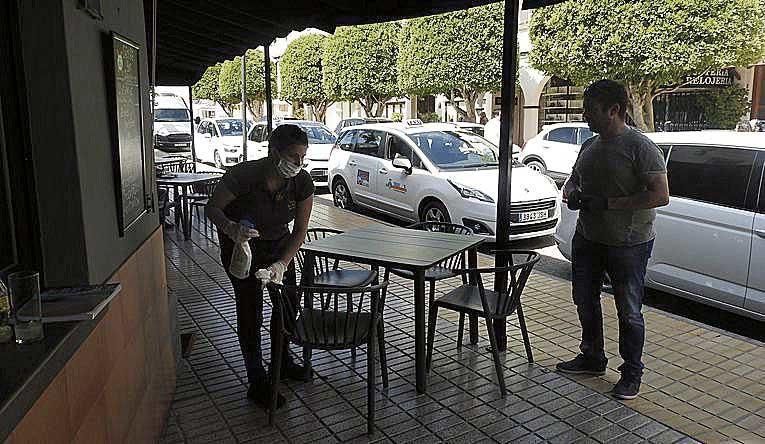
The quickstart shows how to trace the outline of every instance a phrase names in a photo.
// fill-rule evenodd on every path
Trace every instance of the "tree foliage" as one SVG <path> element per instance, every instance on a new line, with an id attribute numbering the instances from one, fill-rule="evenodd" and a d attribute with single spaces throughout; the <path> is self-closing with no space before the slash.
<path id="1" fill-rule="evenodd" d="M 420 95 L 433 94 L 446 94 L 453 103 L 456 96 L 465 99 L 465 109 L 458 108 L 458 112 L 469 121 L 476 121 L 475 103 L 485 92 L 498 90 L 501 84 L 502 66 L 503 3 L 494 3 L 488 5 L 440 15 L 412 19 L 407 22 L 401 35 L 398 65 L 400 88 L 407 93 Z"/>
<path id="2" fill-rule="evenodd" d="M 398 94 L 397 79 L 398 35 L 401 31 L 401 26 L 397 21 L 367 25 L 338 28 L 333 36 L 328 39 L 325 45 L 323 55 L 323 70 L 325 94 L 337 100 L 354 100 L 359 102 L 368 116 L 381 116 L 385 102 Z"/>
<path id="3" fill-rule="evenodd" d="M 704 110 L 705 121 L 709 128 L 724 129 L 734 129 L 739 121 L 750 109 L 750 103 L 748 97 L 748 90 L 735 85 L 730 87 L 713 89 L 703 94 L 700 99 L 700 103 Z"/>
<path id="4" fill-rule="evenodd" d="M 765 11 L 761 0 L 582 0 L 567 2 L 536 10 L 530 24 L 530 35 L 533 46 L 530 59 L 533 66 L 550 74 L 584 85 L 604 77 L 625 82 L 630 98 L 630 114 L 638 127 L 653 131 L 653 98 L 683 85 L 689 76 L 698 76 L 708 70 L 732 66 L 745 66 L 761 59 L 765 54 Z"/>
<path id="5" fill-rule="evenodd" d="M 310 105 L 316 119 L 323 122 L 327 109 L 333 102 L 327 95 L 323 87 L 322 61 L 323 47 L 327 39 L 325 35 L 312 34 L 302 36 L 289 43 L 280 61 L 281 85 L 281 98 L 291 102 L 301 102 Z"/>
<path id="6" fill-rule="evenodd" d="M 221 105 L 225 110 L 226 104 L 221 98 L 219 91 L 219 75 L 221 68 L 221 62 L 212 66 L 208 67 L 198 82 L 192 86 L 192 91 L 195 98 L 211 100 Z"/>
<path id="7" fill-rule="evenodd" d="M 262 50 L 248 49 L 246 53 L 246 83 L 245 94 L 246 104 L 257 118 L 262 115 L 263 102 L 265 98 L 265 78 L 264 55 Z M 241 86 L 241 69 L 242 57 L 235 57 L 234 59 L 223 62 L 220 69 L 218 86 L 221 99 L 230 109 L 231 105 L 241 102 L 242 91 Z M 271 82 L 272 94 L 276 94 L 276 89 L 274 77 L 274 70 L 272 70 Z"/>

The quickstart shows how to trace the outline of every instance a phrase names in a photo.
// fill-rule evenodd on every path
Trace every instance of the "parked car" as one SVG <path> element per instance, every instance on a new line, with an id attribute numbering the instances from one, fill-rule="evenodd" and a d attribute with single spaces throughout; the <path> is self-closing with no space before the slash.
<path id="1" fill-rule="evenodd" d="M 546 174 L 560 183 L 564 182 L 570 173 L 576 160 L 582 143 L 594 135 L 586 123 L 572 123 L 553 124 L 544 126 L 541 132 L 527 141 L 521 151 L 520 160 L 523 164 L 541 173 Z"/>
<path id="2" fill-rule="evenodd" d="M 657 233 L 653 253 L 647 268 L 646 286 L 691 299 L 759 320 L 765 320 L 765 207 L 765 181 L 762 174 L 765 161 L 765 138 L 758 134 L 727 131 L 646 133 L 666 154 L 671 203 L 658 209 L 655 227 Z M 570 259 L 572 238 L 576 228 L 577 213 L 563 205 L 561 220 L 555 235 L 561 254 Z"/>
<path id="3" fill-rule="evenodd" d="M 496 206 L 498 187 L 498 156 L 496 146 L 476 134 L 456 128 L 450 124 L 410 122 L 363 125 L 344 130 L 330 154 L 329 177 L 335 206 L 346 208 L 358 205 L 408 221 L 446 221 L 468 226 L 477 234 L 493 238 L 496 230 Z M 553 234 L 558 218 L 559 204 L 557 188 L 551 179 L 514 161 L 513 167 L 510 239 L 528 238 Z"/>
<path id="4" fill-rule="evenodd" d="M 335 132 L 338 136 L 342 130 L 346 128 L 351 126 L 355 126 L 364 124 L 381 123 L 390 123 L 394 121 L 388 118 L 378 117 L 358 117 L 354 118 L 350 118 L 341 120 L 335 128 Z"/>
<path id="5" fill-rule="evenodd" d="M 191 151 L 192 131 L 190 113 L 185 101 L 180 97 L 174 94 L 164 93 L 159 93 L 155 96 L 154 109 L 154 144 L 155 148 L 168 152 Z"/>
<path id="6" fill-rule="evenodd" d="M 322 123 L 313 121 L 290 119 L 273 121 L 274 128 L 285 123 L 297 125 L 306 132 L 309 144 L 303 167 L 312 177 L 316 186 L 326 186 L 328 182 L 328 162 L 331 150 L 336 140 L 335 134 Z M 259 122 L 253 126 L 248 135 L 248 161 L 268 156 L 268 138 L 266 122 Z"/>
<path id="7" fill-rule="evenodd" d="M 242 119 L 226 118 L 218 119 L 202 119 L 197 127 L 194 138 L 196 155 L 200 161 L 214 163 L 217 168 L 229 167 L 235 165 L 243 160 L 243 152 L 242 148 L 243 138 L 243 126 Z M 248 128 L 252 128 L 252 122 L 247 123 Z"/>
<path id="8" fill-rule="evenodd" d="M 461 129 L 472 132 L 480 136 L 484 137 L 484 125 L 479 123 L 467 122 L 452 122 L 452 124 Z"/>

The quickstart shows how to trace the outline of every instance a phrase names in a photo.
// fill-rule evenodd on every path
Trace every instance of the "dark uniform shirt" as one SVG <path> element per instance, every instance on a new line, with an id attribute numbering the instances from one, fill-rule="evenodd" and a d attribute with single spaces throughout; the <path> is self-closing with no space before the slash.
<path id="1" fill-rule="evenodd" d="M 235 197 L 223 210 L 227 217 L 233 221 L 238 222 L 243 219 L 251 221 L 259 232 L 261 240 L 279 240 L 289 233 L 288 225 L 295 217 L 296 203 L 305 200 L 313 194 L 315 189 L 312 179 L 304 169 L 297 176 L 287 180 L 283 188 L 275 192 L 268 191 L 267 180 L 269 175 L 274 174 L 275 166 L 272 159 L 267 157 L 259 160 L 243 162 L 233 167 L 220 180 Z"/>

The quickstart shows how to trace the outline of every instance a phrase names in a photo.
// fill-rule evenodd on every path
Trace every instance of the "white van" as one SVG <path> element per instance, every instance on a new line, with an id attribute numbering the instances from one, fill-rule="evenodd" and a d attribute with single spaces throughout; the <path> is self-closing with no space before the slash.
<path id="1" fill-rule="evenodd" d="M 175 151 L 190 151 L 191 147 L 192 135 L 190 113 L 187 105 L 184 100 L 175 94 L 165 93 L 159 93 L 155 95 L 154 118 L 154 140 L 155 148 L 168 152 Z"/>
<path id="2" fill-rule="evenodd" d="M 670 205 L 658 208 L 655 226 L 657 235 L 652 256 L 647 267 L 646 286 L 691 299 L 759 320 L 765 320 L 765 177 L 765 134 L 728 131 L 651 133 L 646 133 L 664 152 L 667 163 L 670 197 Z M 561 253 L 570 260 L 572 239 L 575 231 L 578 212 L 571 211 L 563 203 L 560 222 L 555 235 Z"/>

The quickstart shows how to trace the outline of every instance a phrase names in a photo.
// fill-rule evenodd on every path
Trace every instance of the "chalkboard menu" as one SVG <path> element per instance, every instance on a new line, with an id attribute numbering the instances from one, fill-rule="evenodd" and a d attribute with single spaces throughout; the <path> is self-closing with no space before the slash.
<path id="1" fill-rule="evenodd" d="M 111 42 L 113 69 L 112 87 L 114 91 L 112 99 L 115 108 L 113 114 L 115 118 L 114 124 L 116 136 L 114 150 L 119 227 L 121 235 L 147 211 L 145 171 L 145 161 L 139 68 L 139 46 L 112 32 Z"/>

